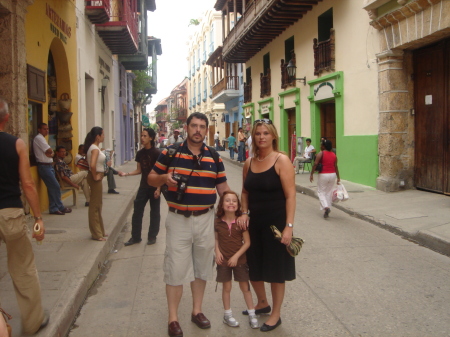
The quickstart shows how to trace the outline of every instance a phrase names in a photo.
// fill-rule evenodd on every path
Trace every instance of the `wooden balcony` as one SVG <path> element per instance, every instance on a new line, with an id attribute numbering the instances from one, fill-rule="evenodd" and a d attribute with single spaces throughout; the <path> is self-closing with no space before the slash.
<path id="1" fill-rule="evenodd" d="M 172 118 L 181 121 L 185 121 L 187 118 L 187 109 L 185 108 L 176 108 L 176 110 L 173 114 L 172 112 Z"/>
<path id="2" fill-rule="evenodd" d="M 269 68 L 266 75 L 263 75 L 263 73 L 260 74 L 260 86 L 261 84 L 260 97 L 262 98 L 266 96 L 270 96 L 271 94 L 271 73 Z"/>
<path id="3" fill-rule="evenodd" d="M 156 118 L 156 123 L 163 123 L 167 121 L 167 114 L 165 113 L 157 113 Z"/>
<path id="4" fill-rule="evenodd" d="M 212 100 L 216 103 L 224 103 L 239 96 L 239 84 L 240 76 L 226 76 L 220 80 L 217 84 L 213 86 L 212 91 L 212 96 L 213 96 Z"/>
<path id="5" fill-rule="evenodd" d="M 330 29 L 330 39 L 320 42 L 316 38 L 313 40 L 314 46 L 313 44 L 314 54 L 314 75 L 318 76 L 324 71 L 335 71 L 335 36 L 334 29 Z"/>
<path id="6" fill-rule="evenodd" d="M 232 63 L 245 63 L 263 48 L 271 41 L 278 36 L 290 26 L 300 19 L 317 4 L 320 0 L 309 0 L 305 1 L 297 0 L 250 0 L 245 1 L 245 10 L 243 10 L 243 0 L 218 0 L 214 7 L 217 10 L 224 11 L 228 8 L 234 12 L 243 13 L 239 20 L 223 41 L 223 55 L 224 61 Z M 235 2 L 236 8 L 233 7 Z"/>
<path id="7" fill-rule="evenodd" d="M 110 0 L 97 0 L 95 1 L 86 1 L 85 8 L 85 15 L 88 17 L 92 24 L 101 24 L 110 21 L 111 7 Z"/>
<path id="8" fill-rule="evenodd" d="M 113 54 L 135 54 L 138 50 L 138 21 L 136 5 L 136 0 L 120 0 L 113 2 L 111 9 L 111 14 L 110 21 L 102 24 L 96 24 L 96 29 L 99 35 Z"/>
<path id="9" fill-rule="evenodd" d="M 288 76 L 287 66 L 289 63 L 282 59 L 281 62 L 280 68 L 281 72 L 281 88 L 285 89 L 289 86 L 296 86 L 296 82 L 294 78 L 294 80 L 290 79 L 289 74 Z M 291 60 L 294 66 L 296 65 L 296 57 L 294 52 L 291 52 Z"/>
<path id="10" fill-rule="evenodd" d="M 244 103 L 248 103 L 252 101 L 252 81 L 253 80 L 249 79 L 248 83 L 244 83 Z"/>

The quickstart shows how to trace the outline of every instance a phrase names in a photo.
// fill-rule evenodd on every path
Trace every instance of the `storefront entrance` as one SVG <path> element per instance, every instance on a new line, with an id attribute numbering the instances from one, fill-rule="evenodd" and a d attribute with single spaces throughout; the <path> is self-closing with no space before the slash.
<path id="1" fill-rule="evenodd" d="M 331 102 L 323 103 L 320 105 L 321 113 L 321 137 L 324 137 L 332 142 L 333 148 L 337 149 L 336 138 L 336 122 L 335 101 Z"/>
<path id="2" fill-rule="evenodd" d="M 415 108 L 415 148 L 414 181 L 416 188 L 450 194 L 450 125 L 450 97 L 449 93 L 450 73 L 450 40 L 445 40 L 435 45 L 420 49 L 414 52 L 414 78 L 415 88 L 414 92 Z"/>

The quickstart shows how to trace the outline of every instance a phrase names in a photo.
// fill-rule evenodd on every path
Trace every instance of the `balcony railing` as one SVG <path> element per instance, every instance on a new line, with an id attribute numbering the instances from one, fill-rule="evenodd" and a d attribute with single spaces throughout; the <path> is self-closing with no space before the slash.
<path id="1" fill-rule="evenodd" d="M 271 68 L 267 69 L 267 73 L 265 76 L 262 72 L 260 75 L 260 83 L 261 87 L 260 96 L 262 98 L 266 96 L 270 96 L 271 94 L 271 76 L 270 69 Z"/>
<path id="2" fill-rule="evenodd" d="M 248 83 L 244 83 L 244 103 L 248 103 L 252 101 L 252 80 L 250 79 L 249 78 Z"/>
<path id="3" fill-rule="evenodd" d="M 111 7 L 110 0 L 98 0 L 96 1 L 86 1 L 85 8 L 85 13 L 87 17 L 88 17 L 92 24 L 99 24 L 107 22 L 110 20 L 111 11 Z"/>
<path id="4" fill-rule="evenodd" d="M 201 95 L 199 92 L 198 96 L 197 105 L 200 105 L 201 101 Z"/>
<path id="5" fill-rule="evenodd" d="M 326 71 L 335 71 L 335 38 L 334 29 L 330 29 L 330 39 L 320 42 L 316 38 L 313 40 L 314 44 L 313 46 L 314 52 L 314 75 L 320 75 L 321 72 Z"/>
<path id="6" fill-rule="evenodd" d="M 138 43 L 139 39 L 138 34 L 138 21 L 136 5 L 136 0 L 116 0 L 111 7 L 111 14 L 110 21 L 102 24 L 96 24 L 96 28 L 100 36 L 113 54 L 135 54 L 138 50 Z"/>
<path id="7" fill-rule="evenodd" d="M 156 117 L 156 121 L 157 123 L 159 122 L 163 122 L 167 121 L 167 114 L 165 113 L 160 113 L 162 112 L 158 113 L 157 113 Z"/>
<path id="8" fill-rule="evenodd" d="M 281 88 L 285 89 L 289 86 L 295 86 L 296 82 L 295 80 L 290 80 L 287 70 L 287 66 L 290 62 L 285 62 L 282 58 L 280 67 L 281 71 Z M 296 60 L 295 53 L 291 51 L 291 61 L 295 67 L 296 63 Z"/>
<path id="9" fill-rule="evenodd" d="M 225 90 L 239 90 L 239 76 L 226 76 L 217 83 L 213 88 L 213 96 L 215 96 L 221 92 Z"/>

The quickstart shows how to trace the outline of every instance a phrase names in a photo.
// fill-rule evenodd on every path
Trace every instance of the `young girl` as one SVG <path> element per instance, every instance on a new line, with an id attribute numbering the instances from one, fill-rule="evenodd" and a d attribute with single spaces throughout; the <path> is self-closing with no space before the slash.
<path id="1" fill-rule="evenodd" d="M 255 329 L 260 327 L 256 316 L 249 284 L 249 276 L 245 253 L 250 245 L 250 239 L 248 231 L 239 229 L 236 223 L 236 219 L 241 215 L 241 205 L 237 194 L 232 191 L 225 191 L 220 199 L 215 224 L 215 246 L 217 269 L 217 276 L 216 281 L 223 283 L 222 299 L 225 311 L 223 322 L 231 327 L 238 327 L 239 323 L 233 318 L 230 303 L 230 294 L 232 286 L 232 272 L 234 275 L 234 280 L 239 282 L 240 288 L 243 293 L 248 310 L 250 327 Z"/>

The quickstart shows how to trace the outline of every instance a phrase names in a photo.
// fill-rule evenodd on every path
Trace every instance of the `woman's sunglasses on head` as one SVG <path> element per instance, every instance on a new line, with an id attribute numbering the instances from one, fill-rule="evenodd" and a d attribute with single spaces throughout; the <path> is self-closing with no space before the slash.
<path id="1" fill-rule="evenodd" d="M 259 119 L 254 121 L 254 125 L 260 123 L 261 123 L 270 124 L 268 125 L 272 124 L 272 121 L 270 119 Z"/>

